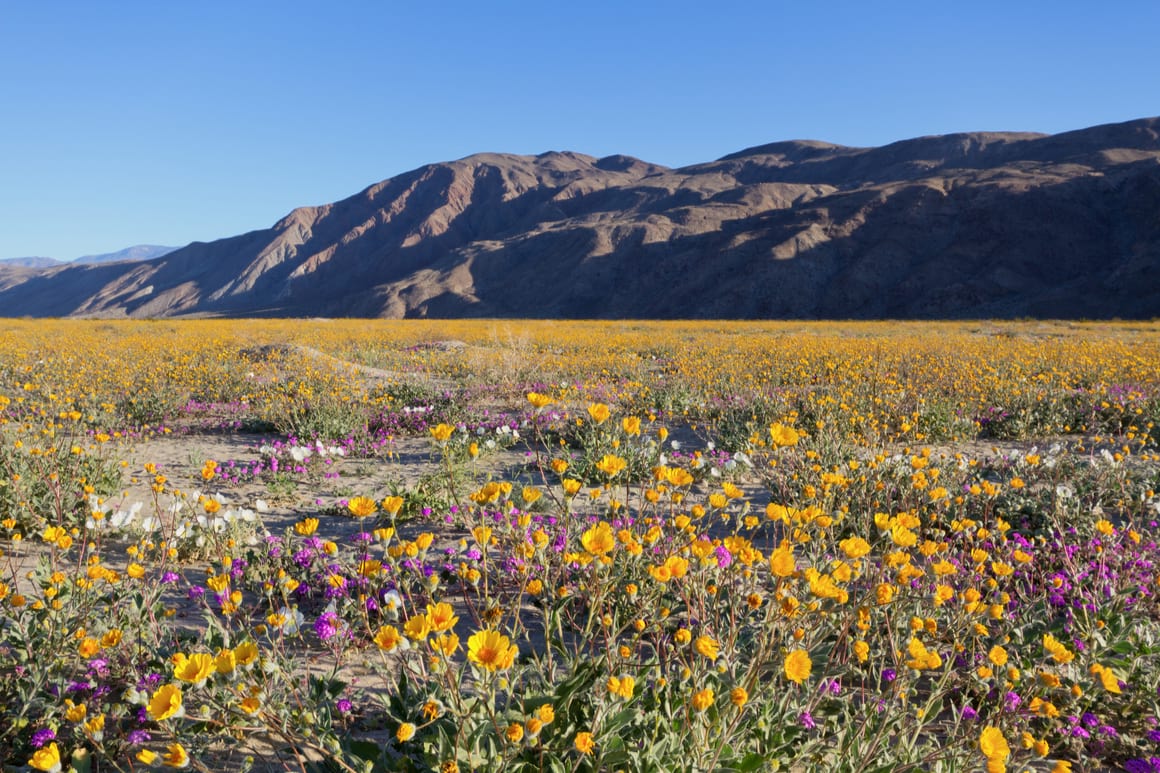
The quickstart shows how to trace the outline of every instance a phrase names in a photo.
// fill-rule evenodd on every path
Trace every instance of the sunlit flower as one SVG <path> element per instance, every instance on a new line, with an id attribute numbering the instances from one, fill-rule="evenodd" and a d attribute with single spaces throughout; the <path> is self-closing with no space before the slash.
<path id="1" fill-rule="evenodd" d="M 48 773 L 59 773 L 62 768 L 61 759 L 59 749 L 56 743 L 53 742 L 36 750 L 27 764 L 34 769 Z"/>
<path id="2" fill-rule="evenodd" d="M 907 666 L 916 670 L 933 670 L 942 667 L 942 660 L 938 653 L 927 648 L 919 638 L 912 637 L 908 644 L 908 652 L 911 658 L 907 660 Z"/>
<path id="3" fill-rule="evenodd" d="M 610 677 L 607 681 L 606 686 L 609 693 L 616 696 L 627 700 L 633 696 L 635 685 L 635 679 L 631 676 L 626 675 L 618 677 Z"/>
<path id="4" fill-rule="evenodd" d="M 459 637 L 455 633 L 451 632 L 436 637 L 430 641 L 432 648 L 438 653 L 447 658 L 451 657 L 459 650 Z"/>
<path id="5" fill-rule="evenodd" d="M 772 443 L 776 447 L 793 446 L 797 444 L 801 436 L 794 428 L 779 423 L 775 423 L 769 427 L 769 431 Z"/>
<path id="6" fill-rule="evenodd" d="M 431 631 L 427 615 L 415 615 L 406 620 L 403 630 L 407 637 L 415 641 L 419 641 L 425 638 Z"/>
<path id="7" fill-rule="evenodd" d="M 1074 654 L 1064 645 L 1048 632 L 1043 635 L 1043 644 L 1045 649 L 1057 663 L 1064 664 L 1071 662 L 1074 658 Z"/>
<path id="8" fill-rule="evenodd" d="M 166 751 L 162 756 L 163 763 L 166 767 L 179 768 L 187 768 L 190 764 L 190 759 L 188 754 L 184 747 L 179 743 L 173 743 L 168 746 Z"/>
<path id="9" fill-rule="evenodd" d="M 847 557 L 853 559 L 859 558 L 869 553 L 871 549 L 870 544 L 865 540 L 859 537 L 851 537 L 840 541 L 839 546 Z"/>
<path id="10" fill-rule="evenodd" d="M 616 541 L 611 525 L 606 522 L 602 521 L 584 532 L 581 536 L 581 543 L 586 551 L 594 555 L 602 555 L 612 551 L 615 547 Z"/>
<path id="11" fill-rule="evenodd" d="M 808 679 L 812 670 L 812 661 L 807 651 L 803 649 L 797 649 L 790 652 L 786 657 L 784 665 L 784 673 L 786 678 L 800 685 Z"/>
<path id="12" fill-rule="evenodd" d="M 104 737 L 105 714 L 101 713 L 89 718 L 84 724 L 84 729 L 89 738 L 96 742 L 102 741 Z"/>
<path id="13" fill-rule="evenodd" d="M 83 703 L 79 704 L 75 704 L 72 700 L 66 699 L 65 703 L 66 707 L 65 718 L 69 721 L 75 723 L 80 723 L 87 717 L 87 706 Z"/>
<path id="14" fill-rule="evenodd" d="M 772 573 L 778 577 L 788 577 L 794 574 L 796 570 L 796 561 L 792 547 L 787 544 L 784 544 L 773 551 L 770 555 L 769 562 Z"/>
<path id="15" fill-rule="evenodd" d="M 202 684 L 215 669 L 215 658 L 207 653 L 196 653 L 191 656 L 187 657 L 181 652 L 174 656 L 173 665 L 174 676 L 179 680 L 198 686 Z"/>
<path id="16" fill-rule="evenodd" d="M 430 631 L 440 633 L 453 628 L 460 618 L 455 614 L 452 606 L 444 601 L 434 605 L 427 605 L 427 620 Z"/>
<path id="17" fill-rule="evenodd" d="M 153 695 L 147 706 L 148 715 L 155 721 L 159 721 L 182 716 L 184 712 L 182 691 L 174 684 L 167 684 L 158 688 Z"/>
<path id="18" fill-rule="evenodd" d="M 252 715 L 256 713 L 261 707 L 260 690 L 255 687 L 249 689 L 250 694 L 239 702 L 239 706 L 244 713 Z M 244 694 L 240 687 L 239 692 Z"/>
<path id="19" fill-rule="evenodd" d="M 860 663 L 864 663 L 867 661 L 869 653 L 869 645 L 866 641 L 860 640 L 854 643 L 853 648 L 854 652 Z"/>
<path id="20" fill-rule="evenodd" d="M 90 659 L 96 656 L 100 651 L 100 643 L 96 638 L 90 637 L 86 637 L 81 643 L 78 648 L 78 652 L 80 656 L 86 659 Z"/>
<path id="21" fill-rule="evenodd" d="M 435 720 L 444 714 L 445 710 L 445 706 L 439 701 L 435 699 L 428 699 L 424 705 L 422 711 L 424 719 L 428 722 Z"/>
<path id="22" fill-rule="evenodd" d="M 993 726 L 987 726 L 981 732 L 979 740 L 979 748 L 987 760 L 987 768 L 989 773 L 1004 772 L 1006 760 L 1010 757 L 1010 748 L 1001 730 Z"/>
<path id="23" fill-rule="evenodd" d="M 573 742 L 575 749 L 584 755 L 590 755 L 594 753 L 595 747 L 595 743 L 591 732 L 578 732 L 575 736 Z"/>
<path id="24" fill-rule="evenodd" d="M 596 468 L 610 477 L 614 477 L 624 470 L 627 464 L 625 460 L 618 456 L 610 454 L 606 454 L 595 464 Z"/>
<path id="25" fill-rule="evenodd" d="M 609 418 L 610 414 L 610 409 L 606 404 L 600 403 L 595 403 L 588 406 L 587 411 L 592 420 L 597 424 L 601 424 Z"/>
<path id="26" fill-rule="evenodd" d="M 1109 692 L 1116 694 L 1121 694 L 1120 681 L 1112 669 L 1097 663 L 1092 665 L 1090 669 L 1092 674 L 1098 676 L 1103 687 Z"/>
<path id="27" fill-rule="evenodd" d="M 505 636 L 494 630 L 485 630 L 473 634 L 468 641 L 468 658 L 472 663 L 485 668 L 489 671 L 505 670 L 511 667 L 518 652 L 518 647 Z"/>
<path id="28" fill-rule="evenodd" d="M 362 518 L 370 516 L 377 512 L 377 503 L 372 498 L 361 496 L 357 496 L 352 498 L 348 501 L 347 510 L 353 517 Z"/>
<path id="29" fill-rule="evenodd" d="M 671 556 L 666 559 L 664 563 L 658 566 L 654 565 L 648 568 L 649 573 L 656 581 L 664 583 L 677 579 L 683 578 L 686 574 L 688 570 L 689 564 L 688 560 L 680 556 Z"/>
<path id="30" fill-rule="evenodd" d="M 233 650 L 226 648 L 222 648 L 217 654 L 214 661 L 215 669 L 219 674 L 226 675 L 233 674 L 237 666 L 237 659 Z"/>
<path id="31" fill-rule="evenodd" d="M 257 660 L 259 652 L 256 644 L 252 641 L 245 641 L 235 647 L 233 651 L 236 662 L 238 666 L 249 666 Z"/>
<path id="32" fill-rule="evenodd" d="M 719 650 L 719 645 L 717 641 L 708 635 L 702 635 L 697 638 L 694 644 L 694 648 L 698 653 L 707 658 L 715 661 L 718 656 Z"/>

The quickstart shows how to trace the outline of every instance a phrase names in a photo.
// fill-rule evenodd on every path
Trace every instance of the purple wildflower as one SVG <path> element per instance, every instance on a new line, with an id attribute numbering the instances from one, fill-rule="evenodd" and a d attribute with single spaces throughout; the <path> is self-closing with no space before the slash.
<path id="1" fill-rule="evenodd" d="M 841 694 L 841 684 L 839 679 L 823 679 L 819 686 L 819 692 L 825 693 L 828 692 L 835 697 Z"/>
<path id="2" fill-rule="evenodd" d="M 34 733 L 31 739 L 31 745 L 35 748 L 41 748 L 56 738 L 55 732 L 50 728 L 42 728 Z"/>
<path id="3" fill-rule="evenodd" d="M 715 553 L 719 569 L 720 568 L 728 568 L 732 562 L 732 553 L 723 545 L 717 547 Z"/>
<path id="4" fill-rule="evenodd" d="M 314 625 L 314 631 L 322 641 L 327 641 L 339 633 L 341 629 L 341 622 L 338 617 L 334 612 L 324 612 L 316 621 Z"/>

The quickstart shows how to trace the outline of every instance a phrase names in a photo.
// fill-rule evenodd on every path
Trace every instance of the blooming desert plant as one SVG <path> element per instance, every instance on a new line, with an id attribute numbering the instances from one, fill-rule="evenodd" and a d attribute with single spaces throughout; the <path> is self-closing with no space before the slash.
<path id="1" fill-rule="evenodd" d="M 404 412 L 396 394 L 359 369 L 324 370 L 319 358 L 243 358 L 257 334 L 293 341 L 301 323 L 184 322 L 163 342 L 140 324 L 4 323 L 0 384 L 0 764 L 16 770 L 510 770 L 978 770 L 1157 769 L 1160 683 L 1160 502 L 1154 437 L 1160 341 L 1152 328 L 1082 327 L 1044 342 L 1016 324 L 1010 336 L 985 335 L 969 327 L 806 326 L 789 342 L 776 325 L 730 327 L 727 338 L 696 324 L 531 326 L 519 350 L 544 359 L 487 386 L 475 354 L 423 347 L 435 324 L 311 329 L 313 347 L 440 383 L 438 411 Z M 232 426 L 282 427 L 286 434 L 254 441 L 252 459 L 140 465 L 134 458 L 175 440 L 159 427 L 188 418 L 189 398 L 237 407 Z M 351 492 L 326 506 L 316 496 L 265 504 L 269 475 L 290 467 L 296 487 L 320 487 L 340 461 Z M 119 405 L 131 388 L 167 394 L 148 432 Z M 448 323 L 439 337 L 498 345 L 481 323 Z M 368 440 L 390 424 L 390 444 Z"/>

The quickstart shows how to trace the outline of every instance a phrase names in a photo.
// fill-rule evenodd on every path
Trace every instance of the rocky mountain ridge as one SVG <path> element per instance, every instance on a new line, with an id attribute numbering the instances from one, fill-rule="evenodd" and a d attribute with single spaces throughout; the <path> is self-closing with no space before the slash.
<path id="1" fill-rule="evenodd" d="M 567 151 L 525 156 L 487 153 L 427 166 L 384 180 L 340 202 L 296 209 L 268 229 L 182 248 L 159 258 L 134 263 L 36 268 L 0 266 L 0 315 L 150 317 L 194 315 L 262 316 L 650 318 L 751 318 L 1160 317 L 1160 118 L 1150 118 L 1053 135 L 987 132 L 916 138 L 876 148 L 854 148 L 813 141 L 780 142 L 751 148 L 708 162 L 674 170 L 627 156 L 593 157 Z"/>

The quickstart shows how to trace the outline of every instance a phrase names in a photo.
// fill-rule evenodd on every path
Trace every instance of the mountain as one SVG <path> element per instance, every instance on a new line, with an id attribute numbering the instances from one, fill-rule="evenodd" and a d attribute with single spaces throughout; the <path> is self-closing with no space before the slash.
<path id="1" fill-rule="evenodd" d="M 0 259 L 0 265 L 31 268 L 45 268 L 53 266 L 60 265 L 62 262 L 53 258 L 47 257 L 19 257 L 13 258 Z"/>
<path id="2" fill-rule="evenodd" d="M 951 318 L 973 317 L 1146 318 L 1160 314 L 1160 117 L 1052 135 L 988 132 L 917 138 L 874 148 L 854 148 L 813 141 L 788 141 L 753 147 L 704 164 L 672 169 L 625 156 L 594 157 L 563 151 L 530 156 L 483 154 L 426 166 L 376 184 L 342 201 L 294 210 L 270 228 L 208 243 L 194 243 L 159 258 L 128 264 L 67 265 L 34 270 L 0 266 L 0 309 L 13 316 L 279 316 L 653 318 Z"/>
<path id="3" fill-rule="evenodd" d="M 82 256 L 70 262 L 78 264 L 87 264 L 121 262 L 146 260 L 163 256 L 179 248 L 155 245 L 136 245 L 115 252 L 109 253 Z M 8 266 L 32 268 L 46 268 L 63 265 L 67 262 L 48 257 L 19 257 L 15 258 L 0 259 L 0 266 Z"/>
<path id="4" fill-rule="evenodd" d="M 155 245 L 136 245 L 115 252 L 93 255 L 88 255 L 77 258 L 73 262 L 80 264 L 88 264 L 146 260 L 161 257 L 179 248 Z"/>

